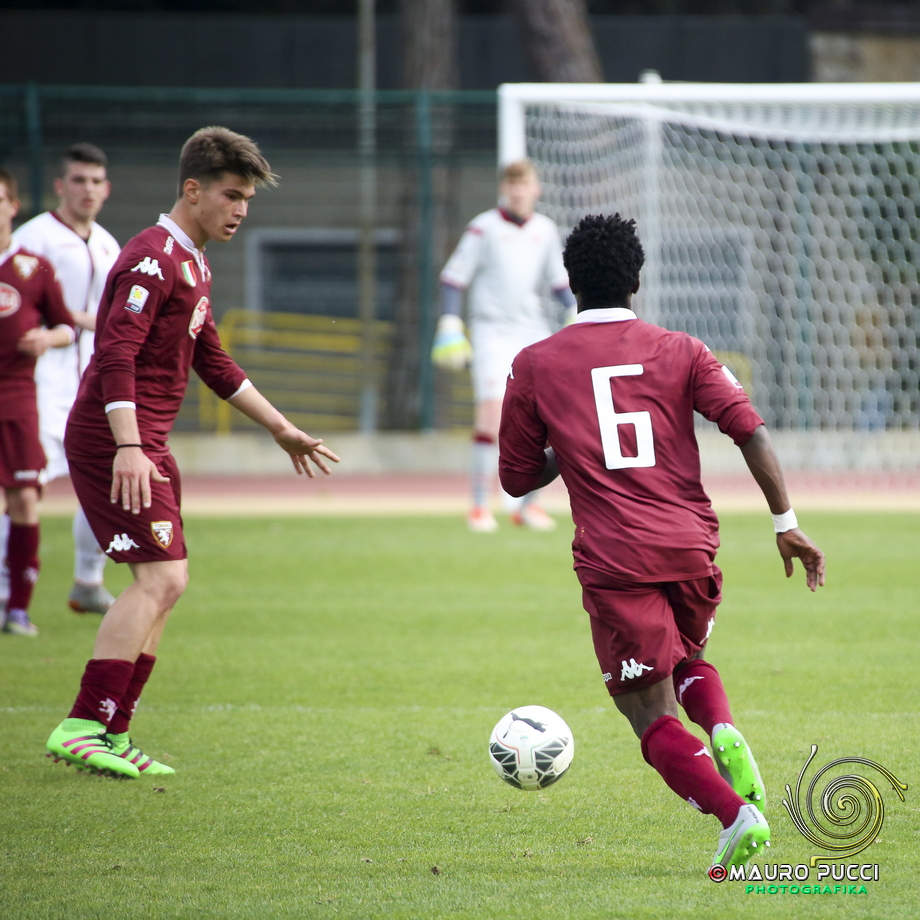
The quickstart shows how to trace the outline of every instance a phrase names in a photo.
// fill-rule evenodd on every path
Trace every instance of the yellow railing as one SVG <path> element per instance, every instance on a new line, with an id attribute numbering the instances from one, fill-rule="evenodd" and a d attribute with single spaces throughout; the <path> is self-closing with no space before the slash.
<path id="1" fill-rule="evenodd" d="M 362 392 L 368 380 L 365 351 L 370 343 L 373 353 L 370 377 L 378 393 L 382 392 L 387 363 L 392 350 L 393 324 L 381 321 L 374 323 L 372 343 L 366 342 L 361 320 L 287 313 L 258 313 L 242 310 L 229 310 L 218 325 L 223 347 L 244 369 L 257 388 L 293 422 L 306 430 L 354 430 L 358 428 Z M 235 427 L 248 428 L 252 424 L 200 383 L 198 415 L 200 430 L 228 433 Z"/>

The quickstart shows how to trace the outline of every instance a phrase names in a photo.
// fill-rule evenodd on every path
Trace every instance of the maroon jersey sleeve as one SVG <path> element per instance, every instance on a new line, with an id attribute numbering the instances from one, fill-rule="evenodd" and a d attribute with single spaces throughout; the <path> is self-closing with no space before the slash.
<path id="1" fill-rule="evenodd" d="M 96 335 L 95 351 L 105 405 L 119 401 L 136 402 L 135 380 L 137 355 L 151 334 L 158 313 L 168 299 L 173 285 L 172 267 L 167 260 L 155 261 L 156 271 L 138 270 L 144 260 L 137 258 L 138 253 L 128 252 L 127 246 L 107 282 L 105 295 L 109 308 Z"/>
<path id="2" fill-rule="evenodd" d="M 226 399 L 234 395 L 246 378 L 245 373 L 222 348 L 217 329 L 209 309 L 203 325 L 197 336 L 192 362 L 192 367 L 207 386 L 221 398 Z"/>
<path id="3" fill-rule="evenodd" d="M 533 371 L 529 356 L 526 350 L 516 356 L 507 380 L 501 416 L 499 440 L 500 449 L 499 474 L 502 487 L 512 496 L 525 495 L 537 486 L 545 465 L 544 447 L 547 441 L 547 428 L 538 415 L 534 389 Z"/>
<path id="4" fill-rule="evenodd" d="M 756 428 L 765 423 L 751 404 L 742 386 L 699 340 L 692 339 L 695 350 L 693 373 L 693 392 L 694 408 L 707 419 L 716 423 L 722 432 L 732 438 L 736 445 L 741 446 L 752 436 Z"/>
<path id="5" fill-rule="evenodd" d="M 74 329 L 74 320 L 65 305 L 61 288 L 53 268 L 45 259 L 40 258 L 40 270 L 42 278 L 42 294 L 37 306 L 49 329 L 59 326 L 65 326 Z"/>

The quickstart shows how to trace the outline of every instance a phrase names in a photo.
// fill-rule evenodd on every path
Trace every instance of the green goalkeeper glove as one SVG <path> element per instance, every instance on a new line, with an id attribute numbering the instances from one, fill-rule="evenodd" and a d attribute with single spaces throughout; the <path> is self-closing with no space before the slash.
<path id="1" fill-rule="evenodd" d="M 432 359 L 435 365 L 442 368 L 453 370 L 458 370 L 468 366 L 472 358 L 472 347 L 465 333 L 464 323 L 460 317 L 454 314 L 443 314 L 439 320 L 432 350 Z"/>

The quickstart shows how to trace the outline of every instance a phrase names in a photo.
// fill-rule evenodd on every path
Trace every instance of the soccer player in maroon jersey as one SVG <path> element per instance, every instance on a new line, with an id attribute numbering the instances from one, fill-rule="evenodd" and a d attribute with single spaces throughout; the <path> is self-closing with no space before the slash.
<path id="1" fill-rule="evenodd" d="M 74 321 L 64 304 L 62 292 L 49 262 L 12 242 L 12 222 L 19 209 L 16 182 L 8 172 L 0 168 L 0 479 L 10 523 L 6 557 L 11 591 L 2 616 L 2 632 L 24 636 L 37 636 L 37 627 L 29 620 L 28 607 L 39 570 L 39 475 L 47 463 L 39 438 L 37 400 L 34 376 L 36 360 L 49 348 L 66 347 L 74 341 Z"/>
<path id="2" fill-rule="evenodd" d="M 793 573 L 793 558 L 801 559 L 811 591 L 824 584 L 824 554 L 799 528 L 767 430 L 739 384 L 699 340 L 646 323 L 629 308 L 645 257 L 632 222 L 616 216 L 585 216 L 566 241 L 564 260 L 579 311 L 575 322 L 550 338 L 525 348 L 515 358 L 507 383 L 500 430 L 500 478 L 510 495 L 523 495 L 561 475 L 569 492 L 575 527 L 573 554 L 600 667 L 610 695 L 641 741 L 642 755 L 674 792 L 723 824 L 713 865 L 741 865 L 769 841 L 763 782 L 746 741 L 734 726 L 727 696 L 715 667 L 702 658 L 721 595 L 721 574 L 715 563 L 719 523 L 701 484 L 699 452 L 694 432 L 694 410 L 713 422 L 735 441 L 769 505 L 787 577 Z M 711 738 L 713 755 L 678 721 L 678 705 Z"/>
<path id="3" fill-rule="evenodd" d="M 277 443 L 290 455 L 296 472 L 315 476 L 310 460 L 326 474 L 338 457 L 316 439 L 297 429 L 251 385 L 245 374 L 221 348 L 210 305 L 211 273 L 203 249 L 208 240 L 230 241 L 246 215 L 257 185 L 275 182 L 269 165 L 253 141 L 223 127 L 199 129 L 184 145 L 179 162 L 179 196 L 171 212 L 127 243 L 108 277 L 98 313 L 95 354 L 82 379 L 64 440 L 74 488 L 100 545 L 114 561 L 129 563 L 134 580 L 105 613 L 73 709 L 46 742 L 50 756 L 96 772 L 125 777 L 175 772 L 142 753 L 129 739 L 128 725 L 155 662 L 155 653 L 169 613 L 183 592 L 188 581 L 187 552 L 182 528 L 179 473 L 166 441 L 186 390 L 191 367 L 219 396 L 270 431 Z"/>

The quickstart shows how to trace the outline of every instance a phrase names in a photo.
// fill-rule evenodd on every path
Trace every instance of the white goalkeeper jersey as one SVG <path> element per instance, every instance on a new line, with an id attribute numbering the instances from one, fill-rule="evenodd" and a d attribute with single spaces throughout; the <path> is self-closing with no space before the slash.
<path id="1" fill-rule="evenodd" d="M 17 244 L 47 258 L 56 271 L 62 289 L 65 304 L 70 311 L 96 314 L 107 276 L 119 255 L 120 247 L 112 235 L 97 223 L 92 224 L 89 240 L 85 241 L 52 212 L 44 212 L 23 225 L 13 234 Z M 50 349 L 37 361 L 35 375 L 40 416 L 44 406 L 49 417 L 52 409 L 58 409 L 57 416 L 63 412 L 64 421 L 76 395 L 80 377 L 89 362 L 94 346 L 94 333 L 82 329 L 75 344 L 64 348 Z"/>
<path id="2" fill-rule="evenodd" d="M 562 261 L 562 246 L 555 222 L 536 212 L 521 226 L 497 208 L 480 214 L 470 222 L 440 276 L 441 282 L 467 291 L 468 318 L 471 325 L 486 323 L 512 328 L 546 326 L 546 335 L 550 331 L 540 295 L 547 287 L 555 291 L 568 287 L 569 280 Z"/>

